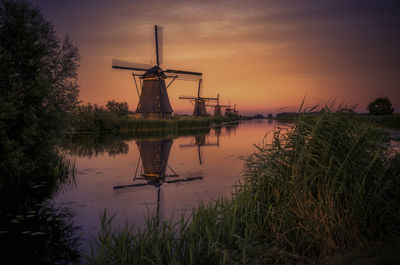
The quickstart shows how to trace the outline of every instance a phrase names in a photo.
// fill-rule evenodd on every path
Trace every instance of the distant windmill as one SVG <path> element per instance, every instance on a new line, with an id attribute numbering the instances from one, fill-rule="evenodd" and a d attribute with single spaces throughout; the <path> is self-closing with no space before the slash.
<path id="1" fill-rule="evenodd" d="M 194 143 L 192 142 L 188 144 L 182 144 L 178 146 L 181 148 L 192 147 L 196 147 L 197 145 L 198 151 L 199 164 L 202 165 L 203 161 L 202 156 L 201 147 L 208 146 L 219 146 L 219 136 L 217 139 L 217 143 L 211 143 L 207 141 L 206 140 L 206 135 L 196 135 L 195 137 L 195 141 Z"/>
<path id="2" fill-rule="evenodd" d="M 160 67 L 163 62 L 163 42 L 162 27 L 155 25 L 155 36 L 156 58 L 157 65 L 153 66 L 146 64 L 140 64 L 112 59 L 112 68 L 116 69 L 120 69 L 134 71 L 132 73 L 139 98 L 139 102 L 136 111 L 137 117 L 148 118 L 168 118 L 172 116 L 173 109 L 172 109 L 167 92 L 167 88 L 177 79 L 188 80 L 196 80 L 201 79 L 203 73 L 168 69 L 163 71 Z M 140 93 L 136 80 L 136 76 L 143 80 Z M 171 82 L 166 86 L 165 79 L 167 78 L 172 78 Z"/>
<path id="3" fill-rule="evenodd" d="M 236 116 L 238 116 L 239 111 L 237 110 L 236 109 L 236 104 L 234 105 L 233 114 Z"/>
<path id="4" fill-rule="evenodd" d="M 219 96 L 219 94 L 217 94 L 217 104 L 215 105 L 207 105 L 209 106 L 213 106 L 215 108 L 214 111 L 214 117 L 222 117 L 222 110 L 223 108 L 227 108 L 231 106 L 229 105 L 220 105 Z"/>
<path id="5" fill-rule="evenodd" d="M 206 105 L 207 102 L 213 100 L 217 100 L 217 98 L 213 98 L 201 97 L 202 85 L 203 87 L 202 79 L 199 79 L 199 81 L 197 97 L 189 96 L 180 96 L 179 99 L 188 99 L 194 106 L 193 116 L 207 116 Z"/>
<path id="6" fill-rule="evenodd" d="M 239 116 L 238 115 L 238 111 L 236 109 L 236 105 L 235 103 L 234 108 L 228 107 L 227 109 L 226 107 L 225 114 L 226 116 L 231 115 Z M 229 105 L 230 107 L 230 103 L 229 101 Z"/>

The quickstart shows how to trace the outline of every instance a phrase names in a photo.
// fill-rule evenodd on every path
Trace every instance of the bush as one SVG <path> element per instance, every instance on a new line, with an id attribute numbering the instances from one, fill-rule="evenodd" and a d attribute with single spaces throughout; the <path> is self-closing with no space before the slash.
<path id="1" fill-rule="evenodd" d="M 128 105 L 127 102 L 117 102 L 114 100 L 112 100 L 107 102 L 106 107 L 109 110 L 107 111 L 113 112 L 119 116 L 119 117 L 123 117 L 128 115 L 129 113 Z"/>
<path id="2" fill-rule="evenodd" d="M 389 99 L 387 98 L 378 98 L 368 104 L 367 108 L 370 114 L 373 115 L 388 115 L 393 113 L 394 112 L 394 108 L 392 108 L 392 105 Z"/>

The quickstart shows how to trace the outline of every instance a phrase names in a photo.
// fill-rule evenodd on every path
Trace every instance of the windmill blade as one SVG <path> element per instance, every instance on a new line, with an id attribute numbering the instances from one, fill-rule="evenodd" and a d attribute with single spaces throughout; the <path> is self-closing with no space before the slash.
<path id="1" fill-rule="evenodd" d="M 181 144 L 180 143 L 179 148 L 186 148 L 198 146 L 197 144 Z"/>
<path id="2" fill-rule="evenodd" d="M 122 185 L 115 186 L 114 185 L 113 190 L 117 190 L 125 188 L 139 187 L 146 186 L 151 186 L 154 184 L 148 183 L 138 183 L 138 184 Z"/>
<path id="3" fill-rule="evenodd" d="M 112 59 L 112 68 L 117 69 L 130 70 L 134 71 L 145 72 L 152 67 L 150 66 L 152 65 L 136 63 L 124 61 L 120 60 Z"/>
<path id="4" fill-rule="evenodd" d="M 179 96 L 179 99 L 188 99 L 192 100 L 193 98 L 193 100 L 197 98 L 196 97 L 190 96 Z"/>
<path id="5" fill-rule="evenodd" d="M 200 144 L 198 147 L 198 154 L 199 160 L 199 164 L 202 165 L 202 152 Z"/>
<path id="6" fill-rule="evenodd" d="M 200 80 L 199 78 L 198 92 L 197 94 L 199 98 L 200 97 L 202 90 L 203 83 L 201 78 Z"/>
<path id="7" fill-rule="evenodd" d="M 196 81 L 202 78 L 202 73 L 197 72 L 185 71 L 169 69 L 167 69 L 167 70 L 163 72 L 167 73 L 167 78 L 173 78 L 175 77 L 180 80 L 195 81 Z"/>
<path id="8" fill-rule="evenodd" d="M 198 72 L 185 71 L 179 70 L 168 69 L 164 72 L 169 73 L 175 74 L 173 73 L 180 75 L 190 75 L 199 76 L 200 78 L 202 77 L 202 73 Z"/>
<path id="9" fill-rule="evenodd" d="M 172 75 L 166 75 L 166 78 L 173 78 L 183 81 L 198 81 L 201 77 L 194 75 L 185 75 L 179 74 L 176 74 Z"/>
<path id="10" fill-rule="evenodd" d="M 171 184 L 179 182 L 188 182 L 196 180 L 200 180 L 204 178 L 201 176 L 198 177 L 189 177 L 185 179 L 170 180 L 166 181 L 165 182 L 169 184 Z"/>
<path id="11" fill-rule="evenodd" d="M 155 37 L 156 51 L 156 55 L 157 65 L 159 66 L 163 64 L 163 27 L 158 25 L 155 25 Z"/>

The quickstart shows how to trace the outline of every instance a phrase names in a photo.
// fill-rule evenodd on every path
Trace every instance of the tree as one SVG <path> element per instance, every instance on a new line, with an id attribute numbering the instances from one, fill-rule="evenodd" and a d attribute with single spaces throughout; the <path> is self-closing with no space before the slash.
<path id="1" fill-rule="evenodd" d="M 39 164 L 38 159 L 43 156 L 43 148 L 50 146 L 50 140 L 56 137 L 50 137 L 60 132 L 64 122 L 65 114 L 76 106 L 78 102 L 79 93 L 77 81 L 77 69 L 79 65 L 79 53 L 78 48 L 74 46 L 68 36 L 61 40 L 56 34 L 52 24 L 43 17 L 39 8 L 34 7 L 29 3 L 23 0 L 0 0 L 0 154 L 0 172 L 2 176 L 6 172 L 15 175 L 29 175 L 25 170 L 34 170 Z"/>
<path id="2" fill-rule="evenodd" d="M 391 103 L 389 99 L 385 97 L 381 97 L 383 98 L 378 98 L 368 104 L 367 108 L 369 112 L 369 114 L 374 115 L 386 115 L 391 114 L 394 112 L 394 108 L 393 108 Z"/>
<path id="3" fill-rule="evenodd" d="M 112 100 L 107 102 L 106 107 L 110 112 L 114 112 L 115 113 L 119 116 L 121 117 L 123 116 L 127 116 L 129 112 L 129 110 L 127 102 L 117 102 L 114 100 Z"/>

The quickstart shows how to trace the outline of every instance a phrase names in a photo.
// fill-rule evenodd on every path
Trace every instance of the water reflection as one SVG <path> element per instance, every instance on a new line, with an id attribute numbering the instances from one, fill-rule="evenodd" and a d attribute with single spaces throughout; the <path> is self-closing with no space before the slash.
<path id="1" fill-rule="evenodd" d="M 68 172 L 68 161 L 50 148 L 41 150 L 42 155 L 34 165 L 20 165 L 24 167 L 31 167 L 30 174 L 16 177 L 14 172 L 2 172 L 1 176 L 0 195 L 0 241 L 2 253 L 1 259 L 3 264 L 78 264 L 80 260 L 80 238 L 78 234 L 79 226 L 75 225 L 73 218 L 73 213 L 69 208 L 55 205 L 50 200 L 60 192 L 71 189 L 75 182 L 74 175 Z M 46 163 L 40 163 L 40 158 L 45 158 Z"/>
<path id="2" fill-rule="evenodd" d="M 203 163 L 203 158 L 202 151 L 201 147 L 214 146 L 219 146 L 219 144 L 220 128 L 219 129 L 219 134 L 217 134 L 217 141 L 214 143 L 210 142 L 206 136 L 205 134 L 201 135 L 195 135 L 194 138 L 194 142 L 193 139 L 190 143 L 186 144 L 183 144 L 179 145 L 180 148 L 197 147 L 197 149 L 199 164 L 202 165 Z"/>
<path id="3" fill-rule="evenodd" d="M 64 144 L 64 149 L 76 158 L 77 178 L 77 186 L 64 192 L 54 199 L 57 205 L 70 205 L 76 214 L 74 220 L 82 226 L 84 231 L 84 239 L 83 248 L 90 247 L 85 243 L 100 231 L 99 216 L 106 208 L 108 213 L 115 214 L 114 225 L 123 225 L 127 222 L 141 228 L 145 228 L 145 216 L 147 211 L 156 212 L 166 218 L 173 217 L 179 218 L 183 214 L 190 214 L 190 209 L 196 205 L 198 201 L 208 202 L 225 195 L 229 196 L 233 186 L 242 179 L 243 159 L 249 154 L 253 152 L 253 144 L 261 144 L 266 132 L 273 129 L 275 123 L 249 121 L 248 122 L 232 124 L 177 134 L 162 132 L 150 135 L 145 133 L 94 134 L 70 135 L 70 142 Z"/>
<path id="4" fill-rule="evenodd" d="M 133 180 L 133 184 L 122 185 L 114 186 L 113 190 L 118 190 L 126 188 L 142 187 L 149 185 L 157 188 L 157 206 L 156 213 L 158 217 L 160 213 L 161 195 L 160 197 L 162 183 L 169 183 L 169 184 L 181 182 L 187 182 L 197 180 L 201 180 L 203 176 L 184 178 L 179 178 L 179 176 L 168 163 L 169 154 L 174 140 L 170 139 L 158 139 L 140 140 L 136 141 L 140 154 Z M 139 176 L 137 175 L 140 162 L 142 159 L 142 165 Z M 167 174 L 167 167 L 172 172 Z M 145 182 L 139 182 L 143 180 Z"/>

